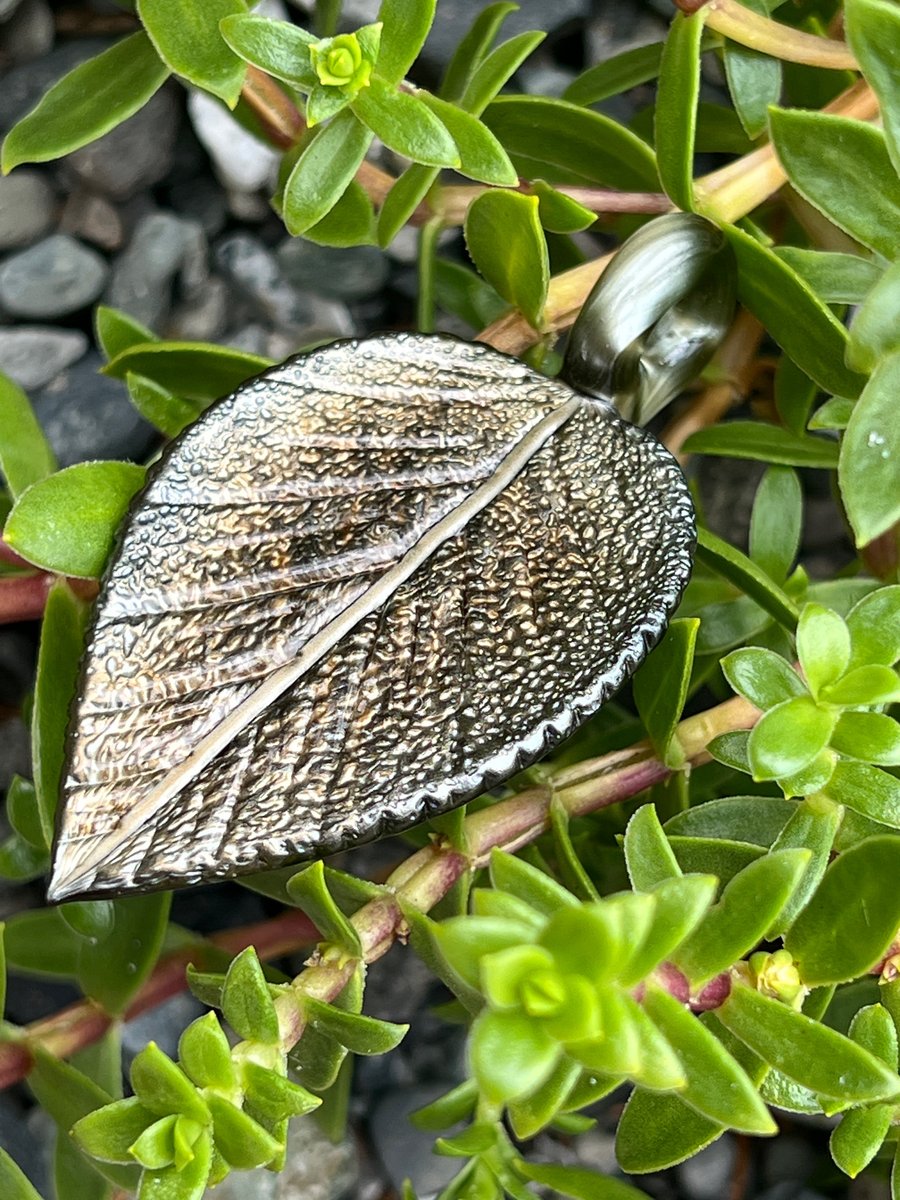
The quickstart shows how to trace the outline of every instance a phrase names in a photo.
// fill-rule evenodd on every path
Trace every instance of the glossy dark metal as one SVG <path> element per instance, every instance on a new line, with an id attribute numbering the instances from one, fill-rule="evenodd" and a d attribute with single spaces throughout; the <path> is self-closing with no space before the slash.
<path id="1" fill-rule="evenodd" d="M 688 384 L 709 360 L 730 324 L 734 307 L 736 269 L 733 254 L 720 230 L 698 215 L 674 212 L 647 224 L 623 245 L 588 297 L 571 332 L 563 368 L 565 379 L 584 394 L 613 398 L 620 414 L 637 423 L 645 423 Z"/>
<path id="2" fill-rule="evenodd" d="M 441 813 L 508 777 L 561 742 L 622 683 L 660 636 L 689 576 L 695 529 L 689 493 L 676 463 L 650 434 L 622 420 L 606 401 L 579 394 L 484 346 L 434 336 L 392 335 L 327 346 L 274 368 L 219 402 L 166 450 L 134 505 L 102 584 L 72 718 L 50 896 L 54 900 L 212 880 L 326 854 Z M 714 237 L 691 217 L 666 239 L 665 287 L 648 284 L 646 257 L 626 247 L 617 292 L 608 287 L 590 302 L 604 339 L 575 339 L 590 350 L 575 373 L 583 389 L 592 363 L 645 399 L 661 395 L 666 368 L 683 381 L 688 362 L 707 349 L 716 304 L 731 307 L 718 284 L 702 299 Z M 644 330 L 643 357 L 631 349 Z"/>

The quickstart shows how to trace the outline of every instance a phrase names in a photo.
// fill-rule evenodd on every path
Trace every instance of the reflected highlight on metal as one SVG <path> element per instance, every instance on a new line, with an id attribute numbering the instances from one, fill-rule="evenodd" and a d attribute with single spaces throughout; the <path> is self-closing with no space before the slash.
<path id="1" fill-rule="evenodd" d="M 50 899 L 156 888 L 222 878 L 325 854 L 403 828 L 471 798 L 545 754 L 595 711 L 656 643 L 688 579 L 694 538 L 693 510 L 681 470 L 650 434 L 622 420 L 602 394 L 608 384 L 651 406 L 682 386 L 711 351 L 714 328 L 724 329 L 733 303 L 718 232 L 697 218 L 678 213 L 642 230 L 616 258 L 574 331 L 567 367 L 576 391 L 490 349 L 439 336 L 388 335 L 335 344 L 287 361 L 221 400 L 166 450 L 132 509 L 102 585 L 72 717 Z M 665 286 L 648 287 L 648 257 L 664 264 Z"/>

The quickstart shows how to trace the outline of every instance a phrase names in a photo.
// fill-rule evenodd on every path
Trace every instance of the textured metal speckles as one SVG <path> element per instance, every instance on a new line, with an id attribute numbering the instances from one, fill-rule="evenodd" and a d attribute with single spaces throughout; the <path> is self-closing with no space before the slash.
<path id="1" fill-rule="evenodd" d="M 396 335 L 331 346 L 285 363 L 218 403 L 166 451 L 128 521 L 101 591 L 73 716 L 51 896 L 105 893 L 211 880 L 324 853 L 404 827 L 469 798 L 527 764 L 565 737 L 615 690 L 657 639 L 688 578 L 694 533 L 690 500 L 679 468 L 651 436 L 619 420 L 606 403 L 584 397 L 487 348 L 438 337 Z"/>

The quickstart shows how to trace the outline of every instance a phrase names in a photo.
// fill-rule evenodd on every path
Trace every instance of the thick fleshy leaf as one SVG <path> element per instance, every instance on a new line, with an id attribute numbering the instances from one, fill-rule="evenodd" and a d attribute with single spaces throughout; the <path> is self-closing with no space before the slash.
<path id="1" fill-rule="evenodd" d="M 706 529 L 701 529 L 698 534 L 698 557 L 714 570 L 743 591 L 771 616 L 791 632 L 794 628 L 799 614 L 791 598 L 778 586 L 751 560 L 734 547 Z"/>
<path id="2" fill-rule="evenodd" d="M 900 183 L 888 153 L 884 134 L 867 123 L 826 114 L 793 109 L 773 109 L 770 115 L 771 132 L 775 148 L 793 187 L 832 221 L 862 243 L 891 260 L 900 246 Z"/>
<path id="3" fill-rule="evenodd" d="M 201 402 L 186 400 L 177 396 L 153 381 L 128 371 L 126 378 L 126 382 L 132 404 L 143 417 L 168 437 L 175 437 L 197 418 L 204 407 Z"/>
<path id="4" fill-rule="evenodd" d="M 722 670 L 733 689 L 763 711 L 792 698 L 804 695 L 806 691 L 802 679 L 786 660 L 772 651 L 754 647 L 747 647 L 733 652 L 722 660 Z"/>
<path id="5" fill-rule="evenodd" d="M 222 1011 L 227 1021 L 241 1038 L 268 1044 L 277 1044 L 279 1036 L 279 1025 L 276 1010 L 255 949 L 250 946 L 233 960 L 226 975 L 222 995 Z"/>
<path id="6" fill-rule="evenodd" d="M 459 103 L 468 112 L 479 117 L 518 68 L 545 38 L 546 34 L 541 31 L 526 31 L 511 38 L 494 48 L 478 65 L 472 72 Z"/>
<path id="7" fill-rule="evenodd" d="M 659 72 L 665 43 L 657 42 L 629 50 L 600 62 L 584 71 L 569 84 L 563 94 L 564 99 L 575 104 L 585 106 L 594 104 L 656 78 Z"/>
<path id="8" fill-rule="evenodd" d="M 138 111 L 161 86 L 169 74 L 169 68 L 161 61 L 146 32 L 139 32 L 119 42 L 98 56 L 80 64 L 51 87 L 36 106 L 7 133 L 2 146 L 2 169 L 6 173 L 22 162 L 42 162 L 56 159 L 100 137 Z"/>
<path id="9" fill-rule="evenodd" d="M 152 331 L 129 314 L 106 305 L 99 305 L 95 311 L 94 322 L 96 339 L 107 360 L 136 345 L 156 342 L 160 340 Z"/>
<path id="10" fill-rule="evenodd" d="M 850 670 L 870 663 L 891 666 L 900 659 L 900 586 L 895 585 L 880 588 L 861 598 L 849 611 L 846 618 L 851 637 L 851 647 Z"/>
<path id="11" fill-rule="evenodd" d="M 836 836 L 841 825 L 843 809 L 823 796 L 811 794 L 794 806 L 794 811 L 779 833 L 772 845 L 772 850 L 803 849 L 809 852 L 809 860 L 805 871 L 767 931 L 766 939 L 770 941 L 785 934 L 817 888 L 832 856 Z"/>
<path id="12" fill-rule="evenodd" d="M 815 467 L 833 469 L 838 465 L 839 450 L 835 442 L 802 434 L 796 434 L 777 426 L 755 421 L 729 421 L 695 432 L 685 442 L 685 451 L 747 459 L 791 467 Z"/>
<path id="13" fill-rule="evenodd" d="M 537 197 L 496 190 L 491 190 L 478 197 L 468 210 L 465 225 L 466 246 L 472 259 L 485 279 L 511 304 L 520 309 L 526 318 L 535 328 L 539 328 L 549 280 L 549 262 L 546 241 L 539 221 L 539 201 Z"/>
<path id="14" fill-rule="evenodd" d="M 782 84 L 781 62 L 777 58 L 731 41 L 726 41 L 723 58 L 729 90 L 733 103 L 748 137 L 757 138 L 766 131 L 769 106 L 779 102 Z M 771 6 L 766 4 L 764 0 L 745 0 L 745 7 L 766 17 Z"/>
<path id="15" fill-rule="evenodd" d="M 380 1055 L 394 1049 L 399 1045 L 409 1028 L 407 1024 L 397 1024 L 354 1013 L 346 1012 L 334 1006 L 310 998 L 303 1003 L 312 1026 L 325 1032 L 354 1053 L 364 1055 Z"/>
<path id="16" fill-rule="evenodd" d="M 506 17 L 517 8 L 508 0 L 500 0 L 485 7 L 476 17 L 454 51 L 445 71 L 439 91 L 441 98 L 453 103 L 458 102 L 472 76 L 489 52 Z"/>
<path id="17" fill-rule="evenodd" d="M 748 753 L 754 776 L 756 780 L 769 780 L 791 775 L 807 766 L 828 743 L 837 715 L 826 708 L 818 706 L 810 696 L 800 696 L 785 701 L 771 709 L 762 717 L 751 732 L 748 744 Z"/>
<path id="18" fill-rule="evenodd" d="M 680 471 L 646 434 L 624 426 L 603 407 L 487 348 L 447 339 L 398 335 L 327 347 L 293 360 L 213 406 L 162 455 L 109 571 L 70 739 L 69 781 L 52 895 L 253 872 L 403 827 L 484 790 L 485 780 L 504 777 L 569 732 L 598 706 L 659 633 L 687 574 L 692 533 L 689 503 Z M 561 640 L 556 606 L 516 608 L 507 649 L 459 624 L 461 605 L 518 605 L 520 595 L 540 595 L 567 589 L 584 616 Z M 612 576 L 619 550 L 653 543 L 653 553 Z M 475 712 L 495 715 L 460 726 L 458 687 L 463 686 Z M 122 784 L 105 767 L 114 744 L 116 762 L 134 768 Z M 570 515 L 548 542 L 549 504 Z M 570 535 L 603 549 L 572 557 Z M 406 767 L 406 746 L 415 746 L 416 772 Z M 127 747 L 117 713 L 128 712 Z M 449 697 L 437 681 L 454 680 Z"/>
<path id="19" fill-rule="evenodd" d="M 459 157 L 458 171 L 469 178 L 501 186 L 515 186 L 518 182 L 518 175 L 501 144 L 482 121 L 461 109 L 425 92 L 420 92 L 416 95 L 432 111 L 445 127 L 455 143 Z"/>
<path id="20" fill-rule="evenodd" d="M 896 47 L 900 42 L 900 15 L 895 5 L 885 0 L 847 0 L 845 7 L 845 20 L 847 37 L 868 82 L 877 95 L 888 148 L 896 171 L 900 176 L 900 78 L 897 70 Z"/>
<path id="21" fill-rule="evenodd" d="M 858 758 L 862 761 L 884 766 L 900 766 L 900 724 L 890 716 L 874 713 L 847 712 L 840 717 L 831 738 L 832 747 L 847 757 Z"/>
<path id="22" fill-rule="evenodd" d="M 636 937 L 633 950 L 627 961 L 620 969 L 620 980 L 624 986 L 631 986 L 645 979 L 653 969 L 675 952 L 677 948 L 694 930 L 707 912 L 715 897 L 718 882 L 715 876 L 692 874 L 662 881 L 653 887 L 650 893 L 654 901 L 652 927 L 641 937 Z"/>
<path id="23" fill-rule="evenodd" d="M 636 706 L 657 754 L 670 765 L 677 766 L 683 759 L 683 753 L 677 743 L 673 744 L 676 727 L 681 718 L 690 682 L 697 634 L 700 623 L 699 618 L 683 618 L 671 622 L 666 633 L 646 664 L 636 673 L 633 683 L 633 692 Z"/>
<path id="24" fill-rule="evenodd" d="M 179 1113 L 205 1124 L 208 1119 L 208 1112 L 204 1099 L 184 1073 L 154 1042 L 150 1042 L 135 1058 L 131 1070 L 131 1082 L 135 1094 L 145 1108 L 158 1116 L 167 1116 L 173 1113 Z"/>
<path id="25" fill-rule="evenodd" d="M 161 58 L 176 73 L 195 85 L 218 96 L 233 108 L 238 100 L 247 66 L 225 42 L 219 30 L 220 20 L 247 11 L 243 0 L 138 0 L 138 13 Z"/>
<path id="26" fill-rule="evenodd" d="M 415 162 L 428 166 L 460 167 L 461 163 L 460 154 L 448 129 L 428 105 L 415 94 L 399 91 L 374 76 L 369 86 L 363 89 L 351 104 L 357 117 L 391 149 Z"/>
<path id="27" fill-rule="evenodd" d="M 801 612 L 796 638 L 798 655 L 801 667 L 815 697 L 823 687 L 833 683 L 843 675 L 849 664 L 850 652 L 850 634 L 845 622 L 836 612 L 814 602 L 806 604 Z"/>
<path id="28" fill-rule="evenodd" d="M 238 56 L 274 77 L 308 91 L 318 84 L 318 77 L 311 66 L 308 49 L 310 43 L 316 41 L 315 37 L 294 24 L 239 12 L 235 12 L 220 21 L 220 30 L 225 41 Z"/>
<path id="29" fill-rule="evenodd" d="M 114 921 L 111 933 L 101 941 L 88 938 L 81 948 L 78 967 L 79 983 L 85 993 L 95 999 L 107 1012 L 120 1014 L 149 976 L 161 952 L 168 919 L 170 895 L 162 895 L 122 897 L 114 902 Z"/>
<path id="30" fill-rule="evenodd" d="M 823 302 L 856 304 L 862 301 L 880 277 L 881 271 L 876 263 L 859 255 L 815 250 L 786 246 L 776 248 L 776 252 L 809 286 Z"/>
<path id="31" fill-rule="evenodd" d="M 682 873 L 663 830 L 654 806 L 650 804 L 644 804 L 637 809 L 627 825 L 624 840 L 626 863 L 632 886 L 636 891 L 649 891 L 665 880 L 679 877 Z"/>
<path id="32" fill-rule="evenodd" d="M 491 880 L 494 888 L 514 896 L 547 917 L 563 907 L 574 907 L 578 903 L 574 895 L 555 880 L 542 871 L 519 858 L 496 849 L 492 852 L 490 864 Z"/>
<path id="33" fill-rule="evenodd" d="M 842 441 L 838 475 L 842 497 L 859 546 L 863 546 L 888 529 L 900 518 L 900 491 L 898 471 L 900 460 L 900 424 L 896 419 L 895 403 L 900 383 L 900 353 L 894 353 L 878 364 L 853 410 Z"/>
<path id="34" fill-rule="evenodd" d="M 10 967 L 31 974 L 74 979 L 77 974 L 81 941 L 64 919 L 58 909 L 42 909 L 16 914 L 7 920 L 5 928 L 5 947 L 6 961 Z"/>
<path id="35" fill-rule="evenodd" d="M 57 466 L 55 457 L 37 420 L 25 392 L 0 371 L 0 472 L 13 499 L 17 497 L 31 485 L 53 473 Z"/>
<path id="36" fill-rule="evenodd" d="M 892 775 L 875 767 L 853 762 L 841 762 L 837 766 L 825 790 L 830 798 L 869 819 L 896 828 L 900 828 L 900 781 Z"/>
<path id="37" fill-rule="evenodd" d="M 396 84 L 403 79 L 415 61 L 428 34 L 434 17 L 435 0 L 420 0 L 412 7 L 405 0 L 382 0 L 377 17 L 382 24 L 381 45 L 377 66 L 379 73 L 391 83 Z"/>
<path id="38" fill-rule="evenodd" d="M 880 359 L 900 349 L 900 263 L 894 263 L 884 273 L 873 287 L 856 313 L 851 324 L 848 352 L 848 362 L 857 370 L 871 372 Z"/>
<path id="39" fill-rule="evenodd" d="M 535 1163 L 519 1160 L 516 1164 L 516 1170 L 523 1178 L 551 1189 L 552 1194 L 575 1198 L 575 1200 L 644 1200 L 645 1193 L 619 1179 L 582 1167 L 550 1163 Z"/>
<path id="40" fill-rule="evenodd" d="M 688 211 L 694 208 L 693 187 L 693 164 L 695 133 L 700 85 L 700 51 L 705 14 L 702 8 L 690 15 L 678 11 L 672 22 L 661 60 L 655 116 L 655 141 L 660 177 L 666 192 L 677 206 Z"/>
<path id="41" fill-rule="evenodd" d="M 413 162 L 398 178 L 389 191 L 378 216 L 378 244 L 383 247 L 388 246 L 426 196 L 440 174 L 440 168 L 424 166 Z"/>
<path id="42" fill-rule="evenodd" d="M 81 1118 L 73 1128 L 73 1136 L 80 1147 L 88 1154 L 101 1161 L 122 1164 L 127 1164 L 134 1161 L 130 1148 L 147 1127 L 155 1122 L 155 1117 L 140 1102 L 135 1096 L 98 1109 Z"/>
<path id="43" fill-rule="evenodd" d="M 364 158 L 373 137 L 371 130 L 365 127 L 349 109 L 345 109 L 325 125 L 316 128 L 305 144 L 285 184 L 283 203 L 283 215 L 288 232 L 296 236 L 304 233 L 325 217 L 346 191 Z"/>
<path id="44" fill-rule="evenodd" d="M 110 461 L 76 464 L 35 483 L 22 494 L 8 517 L 4 532 L 5 541 L 22 557 L 42 568 L 71 576 L 95 578 L 101 574 L 112 548 L 116 531 L 134 495 L 144 483 L 144 469 L 129 463 Z"/>
<path id="45" fill-rule="evenodd" d="M 785 944 L 797 961 L 804 982 L 812 986 L 842 982 L 856 978 L 871 968 L 888 949 L 900 924 L 900 894 L 890 882 L 900 870 L 900 845 L 894 837 L 872 837 L 843 852 L 829 867 L 813 897 L 794 922 Z"/>
<path id="46" fill-rule="evenodd" d="M 788 467 L 770 466 L 764 475 L 757 490 L 752 511 L 749 542 L 750 555 L 776 582 L 781 583 L 786 579 L 793 565 L 800 544 L 803 522 L 803 502 L 801 486 L 796 472 Z M 781 364 L 792 362 L 785 356 Z"/>
<path id="47" fill-rule="evenodd" d="M 231 391 L 253 375 L 272 365 L 271 360 L 246 352 L 203 343 L 166 342 L 135 344 L 117 353 L 104 370 L 106 374 L 125 380 L 130 372 L 145 377 L 174 393 L 193 401 L 208 402 Z"/>
<path id="48" fill-rule="evenodd" d="M 561 1054 L 561 1047 L 543 1031 L 540 1024 L 531 1020 L 523 1013 L 486 1011 L 477 1018 L 470 1036 L 470 1052 L 473 1071 L 482 1092 L 490 1102 L 503 1104 L 528 1095 L 543 1083 L 553 1069 Z"/>

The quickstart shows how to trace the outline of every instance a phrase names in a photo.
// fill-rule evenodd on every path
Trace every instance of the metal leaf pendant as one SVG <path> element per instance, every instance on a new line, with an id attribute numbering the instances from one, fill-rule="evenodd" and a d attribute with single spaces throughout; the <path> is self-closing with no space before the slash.
<path id="1" fill-rule="evenodd" d="M 205 882 L 326 854 L 445 811 L 512 775 L 565 738 L 617 688 L 657 640 L 689 577 L 694 534 L 692 505 L 679 467 L 650 434 L 621 420 L 609 403 L 548 379 L 490 348 L 444 337 L 400 334 L 330 345 L 275 367 L 218 403 L 168 448 L 134 504 L 103 582 L 73 712 L 50 898 Z M 681 214 L 645 228 L 631 271 L 652 271 L 663 223 L 690 261 L 710 262 L 712 226 Z M 708 334 L 690 362 L 709 355 L 727 317 L 727 296 L 710 319 L 708 279 L 696 304 Z M 630 355 L 638 369 L 654 355 L 607 345 L 598 354 Z M 572 337 L 581 364 L 590 359 L 589 333 Z M 648 331 L 668 318 L 654 310 L 638 336 L 648 345 Z M 648 374 L 658 400 L 660 370 Z"/>

